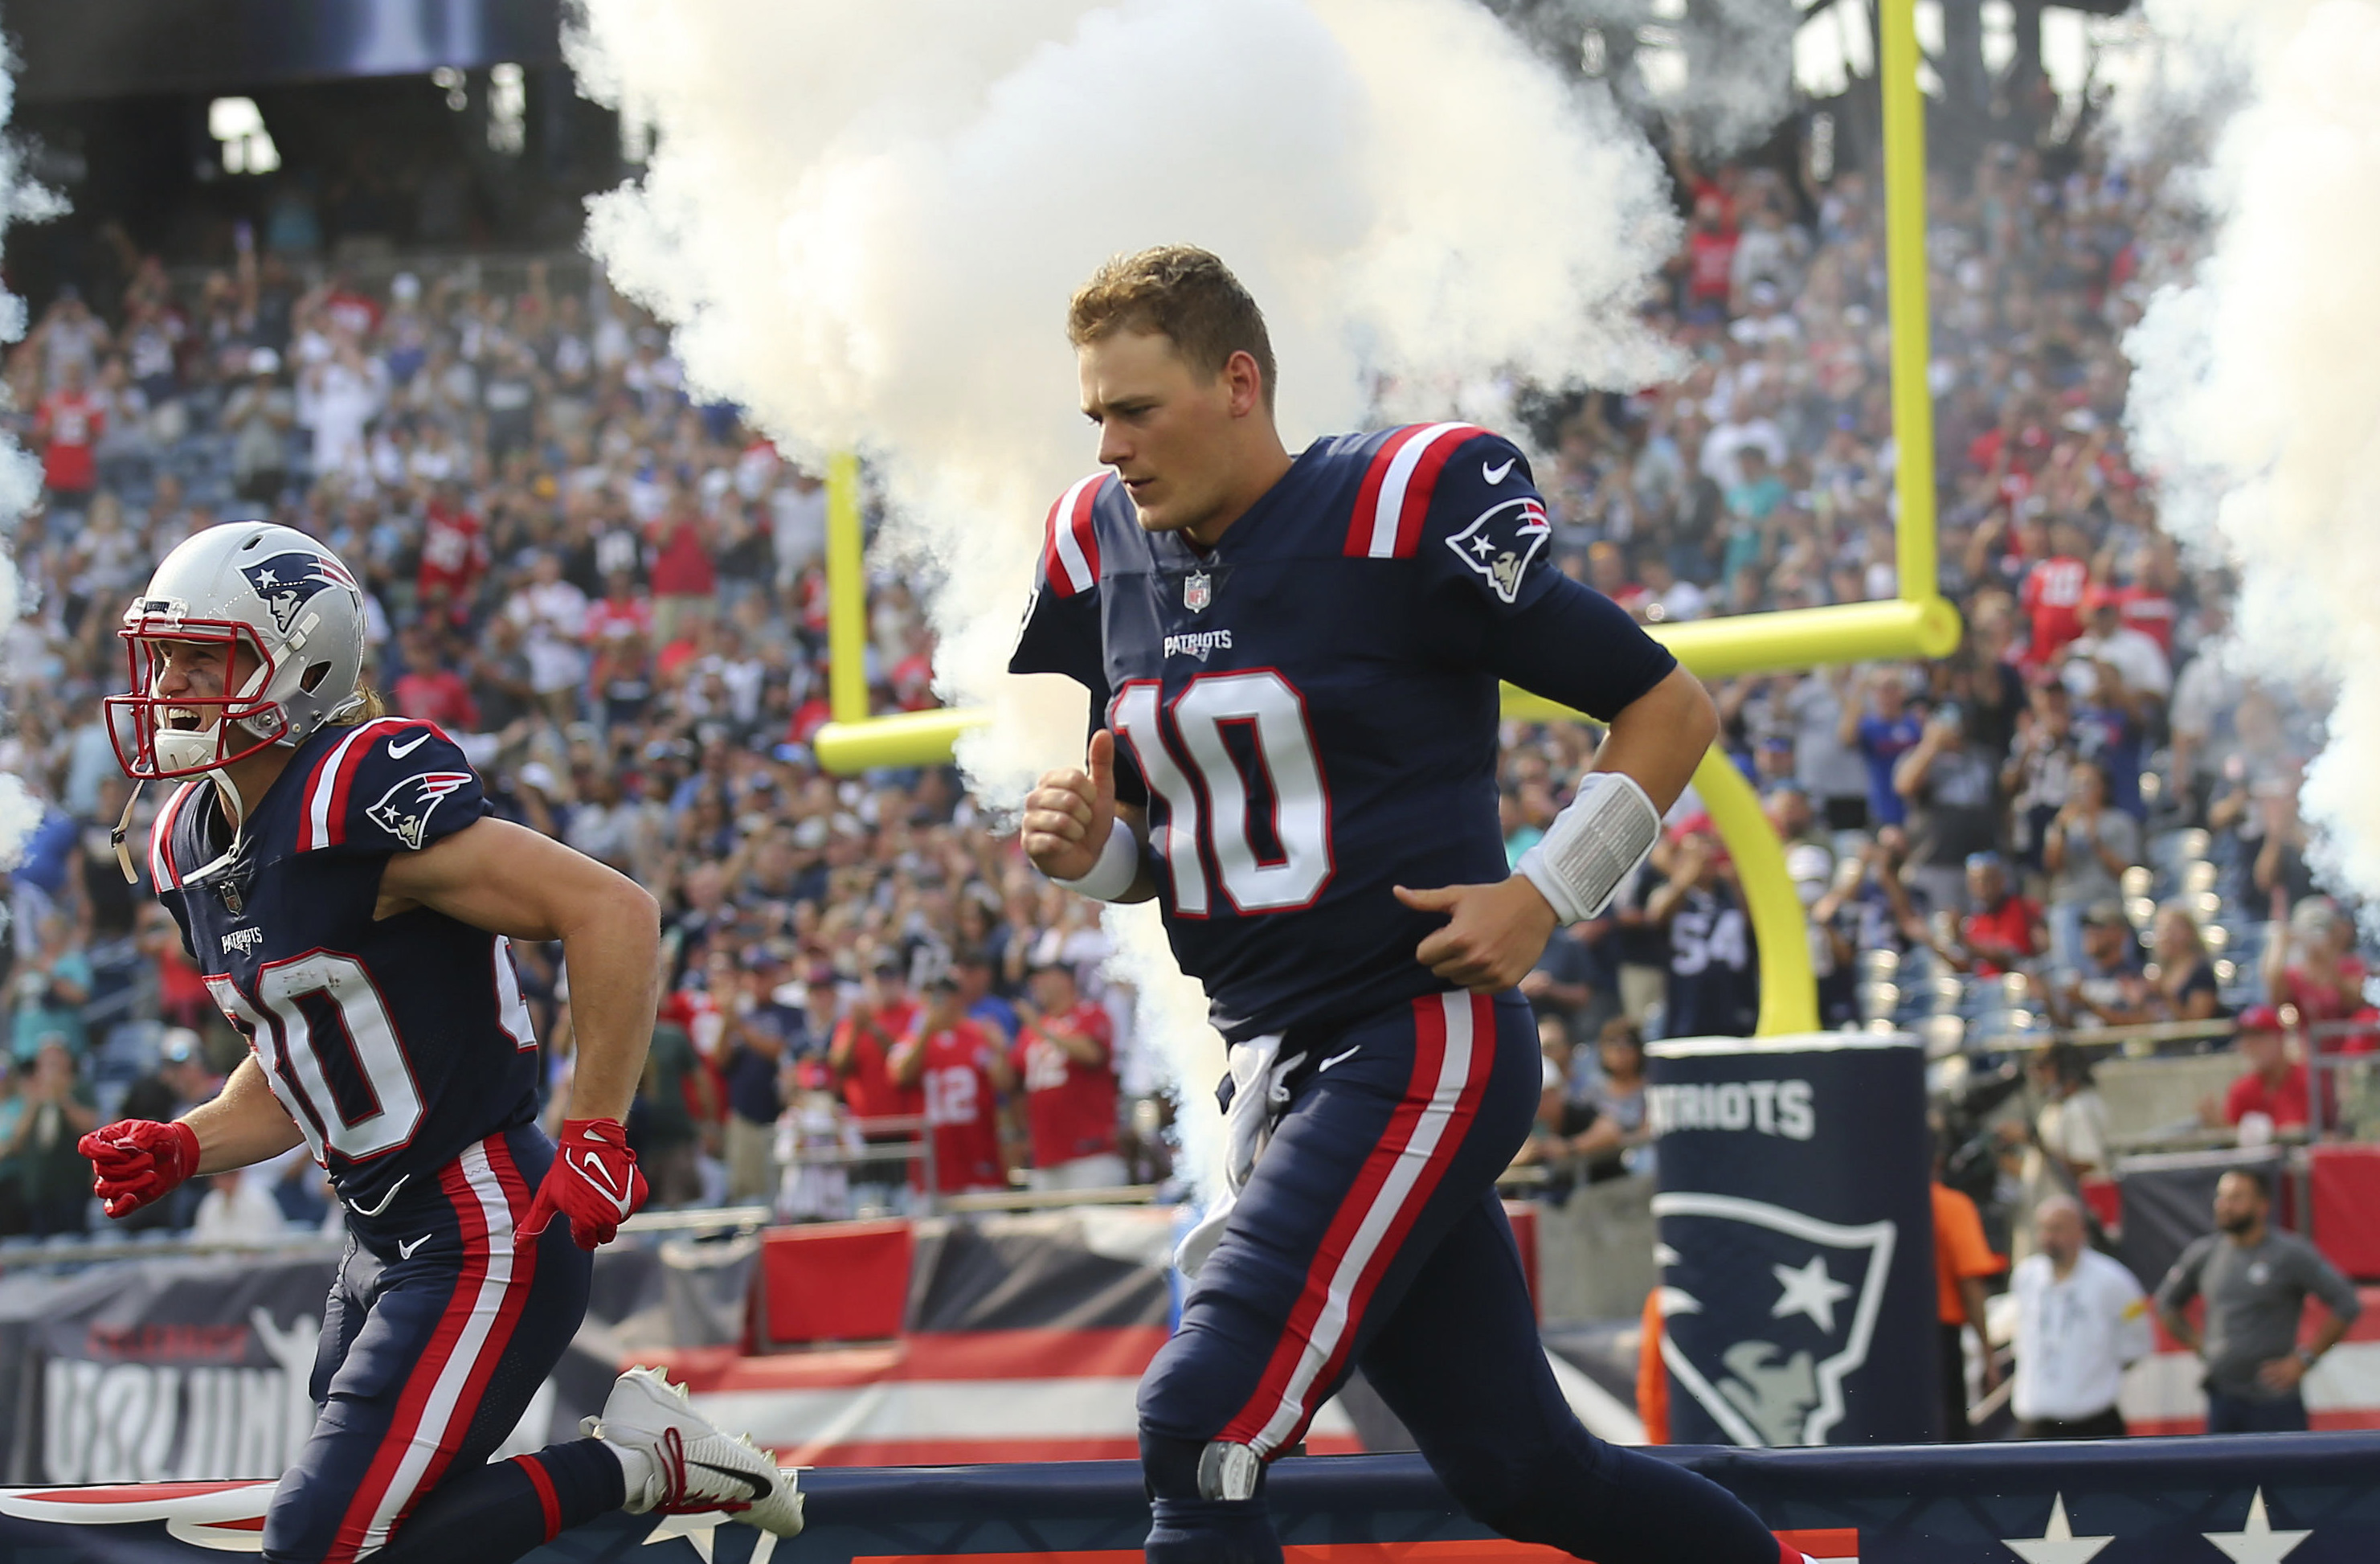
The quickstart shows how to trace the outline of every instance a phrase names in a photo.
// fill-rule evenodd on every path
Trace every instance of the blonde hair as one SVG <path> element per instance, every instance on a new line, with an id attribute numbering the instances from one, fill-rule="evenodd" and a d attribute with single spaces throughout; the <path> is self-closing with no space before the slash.
<path id="1" fill-rule="evenodd" d="M 1164 335 L 1194 371 L 1209 379 L 1220 374 L 1234 353 L 1246 351 L 1258 366 L 1266 408 L 1274 405 L 1275 360 L 1263 314 L 1249 293 L 1217 255 L 1191 245 L 1166 245 L 1109 258 L 1074 295 L 1069 305 L 1067 330 L 1070 342 L 1078 349 L 1120 330 Z"/>
<path id="2" fill-rule="evenodd" d="M 382 697 L 370 686 L 358 684 L 353 699 L 327 719 L 324 725 L 347 727 L 356 726 L 388 715 Z"/>

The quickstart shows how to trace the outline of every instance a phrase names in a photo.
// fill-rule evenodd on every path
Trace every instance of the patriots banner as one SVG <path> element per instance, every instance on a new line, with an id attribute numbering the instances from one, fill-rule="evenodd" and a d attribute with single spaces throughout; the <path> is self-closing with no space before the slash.
<path id="1" fill-rule="evenodd" d="M 1672 1436 L 1679 1443 L 1771 1447 L 1926 1440 L 1938 1429 L 1935 1283 L 1922 1049 L 1906 1034 L 1825 1033 L 1794 1038 L 1671 1040 L 1648 1048 L 1647 1119 L 1658 1139 L 1659 1299 Z"/>

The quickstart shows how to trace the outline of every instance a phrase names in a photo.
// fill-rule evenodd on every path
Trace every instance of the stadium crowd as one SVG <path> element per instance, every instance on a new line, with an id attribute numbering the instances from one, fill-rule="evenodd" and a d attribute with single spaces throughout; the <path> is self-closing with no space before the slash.
<path id="1" fill-rule="evenodd" d="M 631 873 L 663 904 L 669 990 L 633 1132 L 661 1205 L 764 1200 L 795 1217 L 978 1189 L 1162 1179 L 1166 1108 L 1091 908 L 1041 882 L 942 768 L 838 780 L 817 770 L 805 743 L 825 717 L 824 489 L 722 407 L 690 403 L 663 331 L 601 287 L 531 263 L 500 287 L 479 264 L 426 261 L 369 279 L 244 248 L 221 270 L 127 253 L 121 297 L 49 299 L 6 364 L 18 433 L 41 459 L 46 504 L 18 528 L 22 617 L 6 628 L 5 769 L 25 778 L 42 814 L 9 882 L 6 1077 L 0 1083 L 0 1233 L 80 1229 L 88 1175 L 72 1143 L 99 1110 L 165 1115 L 207 1094 L 238 1050 L 162 910 L 119 874 L 108 833 L 127 800 L 97 703 L 123 677 L 115 618 L 158 557 L 189 532 L 231 516 L 269 516 L 322 537 L 360 573 L 371 604 L 371 679 L 394 711 L 435 720 L 465 744 L 503 813 Z M 1907 1016 L 1920 973 L 1953 979 L 1964 1018 L 1998 1029 L 2214 1020 L 2265 1001 L 2287 1037 L 2209 1117 L 2307 1118 L 2306 1029 L 2362 1009 L 2353 925 L 2310 884 L 2296 788 L 2321 731 L 2318 695 L 2247 685 L 2215 659 L 2228 583 L 2181 558 L 2125 447 L 2123 332 L 2143 307 L 2155 171 L 2000 147 L 1968 178 L 1937 182 L 1931 217 L 1942 583 L 1968 632 L 1951 658 L 1720 682 L 1727 747 L 1760 787 L 1811 914 L 1826 1025 Z M 1649 622 L 1873 599 L 1896 591 L 1881 202 L 1856 169 L 1821 184 L 1770 165 L 1679 166 L 1688 227 L 1654 313 L 1693 360 L 1682 379 L 1635 393 L 1523 397 L 1559 561 Z M 1644 1166 L 1642 1039 L 1752 1030 L 1758 958 L 1725 849 L 1693 801 L 1609 917 L 1560 935 L 1528 983 L 1548 1049 L 1545 1123 L 1527 1152 L 1561 1185 Z M 871 581 L 865 678 L 878 711 L 930 705 L 933 637 L 906 582 Z M 1511 728 L 1501 804 L 1515 859 L 1562 805 L 1592 747 L 1578 727 Z M 308 1167 L 290 1163 L 164 1211 L 168 1224 L 310 1221 L 326 1209 Z M 569 1068 L 568 1002 L 551 951 L 516 954 L 555 1081 Z M 921 1115 L 932 1155 L 914 1176 L 902 1167 Z M 2315 1048 L 2363 1046 L 2352 1031 L 2312 1033 Z"/>

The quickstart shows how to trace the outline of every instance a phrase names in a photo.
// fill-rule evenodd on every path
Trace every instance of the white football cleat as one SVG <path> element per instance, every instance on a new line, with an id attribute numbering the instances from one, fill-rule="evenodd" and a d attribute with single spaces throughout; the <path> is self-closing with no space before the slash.
<path id="1" fill-rule="evenodd" d="M 747 1436 L 729 1434 L 694 1410 L 684 1388 L 672 1385 L 659 1368 L 632 1368 L 621 1374 L 599 1418 L 583 1421 L 588 1435 L 642 1452 L 650 1460 L 653 1476 L 622 1506 L 628 1512 L 674 1514 L 724 1511 L 776 1535 L 793 1537 L 803 1528 L 803 1502 L 795 1472 L 778 1468 L 771 1455 L 756 1448 Z"/>

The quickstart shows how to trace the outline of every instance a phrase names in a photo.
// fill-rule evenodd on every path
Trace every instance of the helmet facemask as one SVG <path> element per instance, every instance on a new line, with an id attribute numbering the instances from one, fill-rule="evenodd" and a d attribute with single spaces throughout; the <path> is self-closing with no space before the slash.
<path id="1" fill-rule="evenodd" d="M 143 612 L 144 605 L 136 602 L 120 634 L 127 645 L 131 692 L 105 699 L 109 736 L 127 775 L 140 780 L 164 779 L 216 772 L 285 739 L 290 734 L 287 715 L 278 701 L 266 698 L 281 670 L 275 654 L 252 626 L 240 621 L 183 619 Z M 225 677 L 238 677 L 238 687 L 209 697 L 187 693 L 166 699 L 157 692 L 167 643 L 215 644 L 224 647 Z"/>

